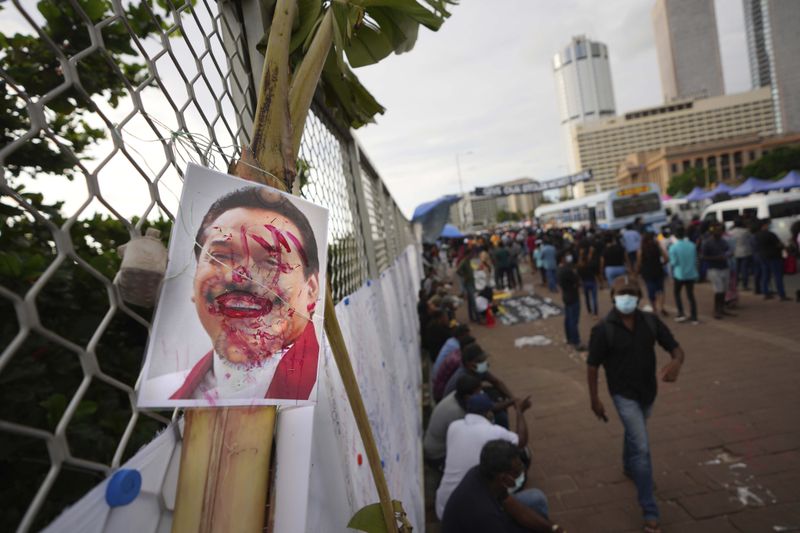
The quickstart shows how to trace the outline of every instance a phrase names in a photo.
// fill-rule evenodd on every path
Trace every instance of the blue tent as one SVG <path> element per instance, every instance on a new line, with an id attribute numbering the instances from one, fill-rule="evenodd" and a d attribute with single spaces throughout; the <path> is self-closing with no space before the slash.
<path id="1" fill-rule="evenodd" d="M 703 200 L 707 197 L 705 196 L 706 192 L 700 187 L 696 187 L 687 195 L 683 198 L 688 201 L 698 201 Z"/>
<path id="2" fill-rule="evenodd" d="M 748 179 L 730 192 L 731 196 L 746 196 L 754 193 L 763 192 L 770 189 L 767 188 L 772 183 L 753 177 L 749 177 Z"/>
<path id="3" fill-rule="evenodd" d="M 455 195 L 447 195 L 435 200 L 421 204 L 415 209 L 412 218 L 412 222 L 422 225 L 422 239 L 424 243 L 435 243 L 437 239 L 440 235 L 449 217 L 449 211 L 450 205 L 459 201 L 459 196 Z"/>
<path id="4" fill-rule="evenodd" d="M 440 236 L 443 238 L 463 238 L 465 237 L 455 225 L 451 224 L 445 224 L 444 228 L 442 231 Z"/>
<path id="5" fill-rule="evenodd" d="M 768 185 L 769 189 L 767 190 L 773 190 L 788 189 L 800 187 L 800 171 L 796 170 L 792 170 L 783 178 L 775 182 L 773 182 Z"/>
<path id="6" fill-rule="evenodd" d="M 704 199 L 712 199 L 716 196 L 720 194 L 730 193 L 734 189 L 727 185 L 720 183 L 713 190 L 709 191 L 704 194 Z"/>

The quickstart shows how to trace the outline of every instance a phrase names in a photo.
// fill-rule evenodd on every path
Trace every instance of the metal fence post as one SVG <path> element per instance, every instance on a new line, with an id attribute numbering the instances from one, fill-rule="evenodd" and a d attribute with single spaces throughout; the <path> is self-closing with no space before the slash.
<path id="1" fill-rule="evenodd" d="M 348 160 L 350 164 L 353 187 L 352 189 L 354 196 L 353 200 L 354 208 L 358 213 L 362 231 L 361 231 L 367 258 L 369 277 L 375 279 L 380 274 L 377 265 L 375 249 L 364 190 L 363 178 L 361 170 L 360 154 L 360 150 L 357 142 L 353 139 L 348 144 Z"/>

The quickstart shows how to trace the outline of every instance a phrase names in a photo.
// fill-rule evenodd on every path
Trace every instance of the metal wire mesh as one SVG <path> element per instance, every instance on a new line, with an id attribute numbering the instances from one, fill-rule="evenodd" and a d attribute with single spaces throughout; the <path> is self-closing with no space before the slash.
<path id="1" fill-rule="evenodd" d="M 0 89 L 2 140 L 0 147 L 0 361 L 0 475 L 5 481 L 0 489 L 0 530 L 37 530 L 116 468 L 167 423 L 172 413 L 142 412 L 135 408 L 134 389 L 148 336 L 150 311 L 125 304 L 114 280 L 120 263 L 115 248 L 142 233 L 144 226 L 158 226 L 166 239 L 177 206 L 183 167 L 190 160 L 224 171 L 249 139 L 256 96 L 241 3 L 209 0 L 39 0 L 38 4 L 14 0 L 1 12 Z M 337 300 L 357 289 L 371 274 L 372 262 L 382 271 L 412 238 L 410 228 L 373 169 L 358 162 L 356 145 L 348 132 L 334 127 L 319 107 L 309 118 L 300 155 L 308 167 L 300 193 L 330 209 L 329 277 Z"/>

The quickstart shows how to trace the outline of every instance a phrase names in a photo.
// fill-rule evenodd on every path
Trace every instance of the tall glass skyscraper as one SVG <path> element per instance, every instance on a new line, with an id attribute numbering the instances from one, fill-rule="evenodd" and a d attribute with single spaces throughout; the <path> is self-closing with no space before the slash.
<path id="1" fill-rule="evenodd" d="M 800 132 L 800 30 L 800 0 L 744 0 L 744 14 L 752 83 L 754 88 L 767 86 L 771 86 L 775 111 L 776 124 L 778 132 Z"/>

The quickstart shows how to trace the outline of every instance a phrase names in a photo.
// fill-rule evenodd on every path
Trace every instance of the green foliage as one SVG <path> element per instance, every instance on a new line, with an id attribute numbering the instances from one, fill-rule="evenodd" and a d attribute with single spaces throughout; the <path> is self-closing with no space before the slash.
<path id="1" fill-rule="evenodd" d="M 687 194 L 692 191 L 695 187 L 704 187 L 707 185 L 706 180 L 706 170 L 702 168 L 691 167 L 682 173 L 675 175 L 671 177 L 666 193 L 672 196 L 680 194 Z M 713 167 L 708 170 L 708 183 L 716 181 L 716 172 Z"/>
<path id="2" fill-rule="evenodd" d="M 4 161 L 7 178 L 53 174 L 72 179 L 90 147 L 105 137 L 105 132 L 89 123 L 101 100 L 115 108 L 133 87 L 146 82 L 146 66 L 135 58 L 138 54 L 126 25 L 119 20 L 101 27 L 102 48 L 72 64 L 69 60 L 92 46 L 92 31 L 113 16 L 112 0 L 78 0 L 74 3 L 60 0 L 40 0 L 37 4 L 43 34 L 0 33 L 0 147 L 19 142 Z M 54 432 L 85 376 L 77 353 L 30 331 L 0 375 L 0 419 Z M 41 194 L 28 193 L 17 183 L 16 192 L 42 216 L 36 220 L 9 196 L 0 196 L 0 286 L 23 298 L 57 259 L 56 243 L 47 223 L 61 228 L 66 222 L 59 203 L 46 204 Z M 109 294 L 102 282 L 70 257 L 61 260 L 34 299 L 41 326 L 85 348 L 109 310 Z M 108 464 L 130 419 L 131 408 L 129 396 L 94 377 L 75 410 L 66 433 L 71 455 Z M 3 510 L 0 514 L 0 531 L 14 531 L 51 466 L 43 441 L 4 432 L 0 441 L 0 478 L 9 481 L 0 488 Z M 127 315 L 118 311 L 101 337 L 95 351 L 102 372 L 132 387 L 139 375 L 148 329 Z M 76 255 L 106 281 L 114 278 L 121 262 L 114 249 L 131 238 L 127 226 L 115 219 L 98 215 L 73 223 L 70 233 Z M 65 465 L 33 526 L 38 530 L 103 479 L 103 474 Z M 124 1 L 125 22 L 140 39 L 167 28 L 163 15 L 167 0 Z M 0 345 L 8 346 L 21 331 L 12 301 L 0 297 Z M 70 80 L 80 80 L 48 100 L 43 114 L 49 130 L 26 137 L 32 127 L 28 106 Z M 143 416 L 137 423 L 124 457 L 128 457 L 154 436 L 160 424 Z M 153 222 L 166 239 L 171 224 L 164 219 Z M 138 310 L 147 319 L 149 310 Z"/>
<path id="3" fill-rule="evenodd" d="M 333 46 L 324 66 L 320 82 L 320 90 L 326 105 L 335 117 L 346 127 L 358 128 L 374 121 L 375 115 L 382 114 L 385 110 L 375 98 L 360 82 L 351 69 L 374 64 L 393 53 L 403 53 L 411 50 L 416 41 L 420 24 L 435 32 L 450 14 L 446 9 L 448 5 L 458 3 L 453 0 L 346 0 L 327 2 L 320 0 L 298 0 L 298 15 L 294 23 L 290 48 L 292 52 L 291 62 L 294 67 L 300 64 L 309 45 L 327 10 L 333 10 Z M 266 17 L 265 33 L 257 47 L 264 53 L 272 17 Z M 274 8 L 275 0 L 261 0 L 267 14 Z"/>
<path id="4" fill-rule="evenodd" d="M 67 79 L 78 77 L 81 88 L 73 85 L 49 100 L 45 109 L 45 114 L 51 133 L 39 132 L 31 139 L 24 140 L 5 160 L 5 170 L 15 176 L 25 173 L 32 177 L 41 172 L 57 174 L 70 178 L 75 177 L 77 160 L 82 158 L 87 148 L 105 137 L 104 131 L 90 125 L 86 117 L 97 108 L 91 98 L 100 97 L 115 108 L 127 93 L 128 87 L 143 83 L 147 66 L 132 59 L 137 54 L 127 28 L 121 22 L 103 26 L 102 35 L 104 49 L 85 56 L 72 67 L 68 59 L 92 46 L 91 35 L 81 14 L 70 3 L 59 0 L 40 0 L 36 5 L 45 22 L 41 27 L 46 39 L 36 34 L 0 34 L 0 69 L 5 72 L 0 88 L 0 146 L 5 146 L 22 138 L 32 128 L 26 101 L 20 93 L 25 92 L 30 99 L 36 100 L 63 84 Z M 154 10 L 151 0 L 126 3 L 126 21 L 140 39 L 167 27 L 164 19 Z M 111 0 L 78 0 L 78 4 L 94 25 L 113 15 Z"/>
<path id="5" fill-rule="evenodd" d="M 509 221 L 518 221 L 522 220 L 524 215 L 522 213 L 514 212 L 510 212 L 500 209 L 497 213 L 497 222 L 501 223 Z"/>
<path id="6" fill-rule="evenodd" d="M 800 169 L 800 146 L 785 146 L 777 148 L 754 162 L 744 167 L 743 174 L 746 177 L 756 177 L 767 180 L 776 180 L 781 178 L 790 171 L 796 169 Z"/>
<path id="7" fill-rule="evenodd" d="M 0 374 L 0 419 L 53 432 L 84 377 L 78 355 L 32 332 Z M 108 295 L 102 284 L 88 272 L 67 259 L 55 271 L 36 298 L 36 306 L 43 326 L 80 346 L 86 346 L 109 308 Z M 55 243 L 50 230 L 3 197 L 0 205 L 0 285 L 21 296 L 25 295 L 56 257 Z M 94 377 L 68 426 L 67 437 L 73 456 L 109 463 L 131 416 L 130 398 Z M 31 440 L 4 433 L 0 443 L 0 478 L 13 481 L 0 487 L 4 510 L 0 515 L 0 530 L 14 530 L 50 466 L 45 447 L 33 445 Z M 118 312 L 100 339 L 96 352 L 101 371 L 132 387 L 140 371 L 148 330 L 124 313 Z M 123 223 L 97 214 L 93 219 L 77 221 L 70 231 L 76 254 L 109 280 L 116 274 L 121 261 L 114 250 L 131 236 Z M 50 494 L 36 525 L 43 526 L 102 479 L 101 475 L 68 467 Z M 0 301 L 0 345 L 7 346 L 19 331 L 14 308 L 7 299 Z M 137 425 L 126 453 L 126 458 L 152 439 L 159 427 L 159 423 L 143 417 Z M 66 221 L 59 212 L 60 204 L 45 204 L 41 195 L 19 192 L 54 225 L 60 226 Z M 167 240 L 171 225 L 170 221 L 158 220 L 153 223 Z M 138 310 L 146 318 L 150 311 Z"/>

